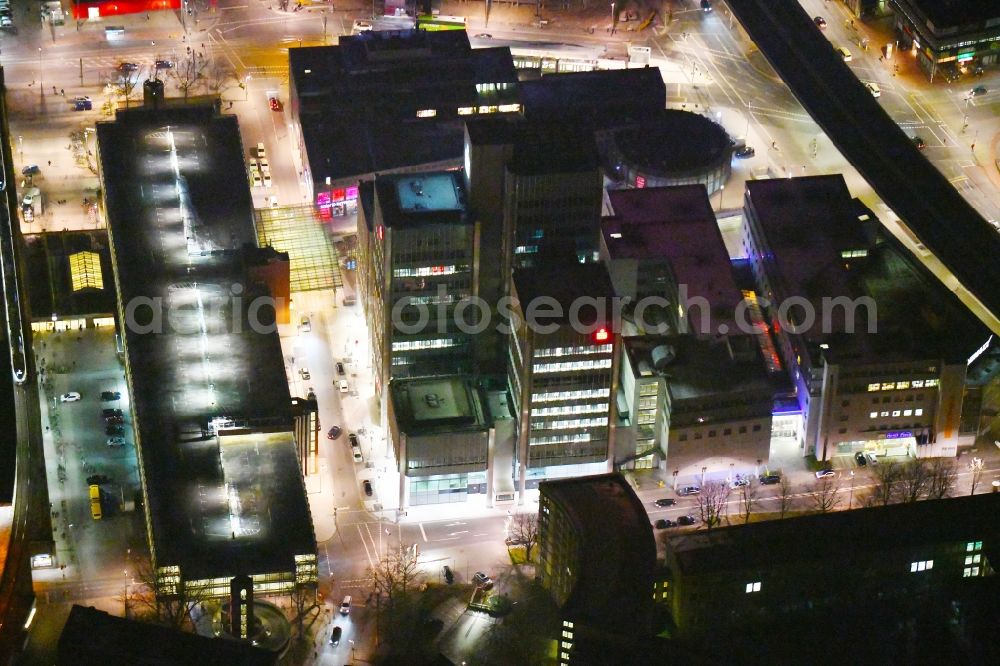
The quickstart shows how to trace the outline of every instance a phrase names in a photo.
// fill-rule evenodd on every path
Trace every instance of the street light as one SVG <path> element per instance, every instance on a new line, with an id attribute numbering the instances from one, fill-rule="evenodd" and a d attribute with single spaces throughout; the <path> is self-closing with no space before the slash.
<path id="1" fill-rule="evenodd" d="M 42 57 L 42 48 L 38 46 L 39 64 L 39 82 L 40 92 L 41 96 L 44 96 L 44 87 L 42 79 L 43 78 Z"/>
<path id="2" fill-rule="evenodd" d="M 616 24 L 615 19 L 615 5 L 616 5 L 615 1 L 611 1 L 611 18 L 612 22 L 611 27 L 611 35 L 613 35 L 615 31 Z"/>
<path id="3" fill-rule="evenodd" d="M 750 125 L 752 114 L 752 100 L 749 100 L 747 106 L 748 106 L 747 123 L 747 127 L 745 133 L 745 140 L 748 140 Z"/>

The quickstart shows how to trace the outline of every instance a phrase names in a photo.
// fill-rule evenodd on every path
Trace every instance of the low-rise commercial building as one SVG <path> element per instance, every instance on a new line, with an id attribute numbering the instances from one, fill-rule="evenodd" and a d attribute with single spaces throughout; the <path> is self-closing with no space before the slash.
<path id="1" fill-rule="evenodd" d="M 912 49 L 921 68 L 932 79 L 957 77 L 959 68 L 974 70 L 978 67 L 996 65 L 1000 60 L 996 44 L 1000 41 L 1000 7 L 991 2 L 941 2 L 934 0 L 890 0 L 889 5 L 893 9 L 899 49 Z"/>
<path id="2" fill-rule="evenodd" d="M 656 550 L 651 526 L 644 507 L 632 488 L 619 473 L 542 482 L 540 486 L 538 538 L 539 550 L 538 576 L 559 608 L 561 622 L 558 653 L 560 664 L 593 663 L 576 654 L 576 645 L 594 641 L 605 643 L 641 640 L 651 634 Z"/>
<path id="3" fill-rule="evenodd" d="M 978 387 L 995 380 L 1000 371 L 996 358 L 997 339 L 893 237 L 884 231 L 872 212 L 850 195 L 840 175 L 749 182 L 746 188 L 743 243 L 784 364 L 794 385 L 802 413 L 801 451 L 822 460 L 863 451 L 877 455 L 956 456 L 959 445 L 973 445 L 978 427 L 974 420 L 963 419 L 963 410 L 980 411 L 977 402 L 965 399 L 970 376 Z"/>

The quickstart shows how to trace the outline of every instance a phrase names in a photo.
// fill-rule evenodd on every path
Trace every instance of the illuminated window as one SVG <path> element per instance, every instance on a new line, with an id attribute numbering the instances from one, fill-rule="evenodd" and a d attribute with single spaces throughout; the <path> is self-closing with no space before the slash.
<path id="1" fill-rule="evenodd" d="M 564 630 L 562 632 L 562 636 L 563 638 L 572 639 L 573 635 L 574 634 L 570 631 Z"/>
<path id="2" fill-rule="evenodd" d="M 499 105 L 499 111 L 502 113 L 519 112 L 521 107 L 517 102 L 513 104 L 507 104 Z"/>
<path id="3" fill-rule="evenodd" d="M 980 571 L 980 567 L 966 567 L 963 571 L 963 577 L 968 577 L 979 576 Z"/>
<path id="4" fill-rule="evenodd" d="M 574 627 L 574 623 L 572 621 L 564 620 L 563 622 L 563 626 L 571 629 Z"/>
<path id="5" fill-rule="evenodd" d="M 887 417 L 889 416 L 889 412 L 887 411 L 883 411 L 879 413 L 881 417 Z"/>
<path id="6" fill-rule="evenodd" d="M 872 419 L 877 418 L 878 414 L 878 412 L 870 412 L 869 417 L 870 418 Z"/>
<path id="7" fill-rule="evenodd" d="M 927 387 L 935 387 L 939 385 L 939 380 L 935 379 L 930 379 L 925 381 L 924 386 Z"/>
<path id="8" fill-rule="evenodd" d="M 458 107 L 457 111 L 458 115 L 472 115 L 475 111 L 475 107 Z"/>
<path id="9" fill-rule="evenodd" d="M 912 411 L 911 409 L 907 409 L 903 411 L 903 416 L 910 416 L 912 415 Z"/>
<path id="10" fill-rule="evenodd" d="M 931 570 L 933 567 L 933 560 L 928 560 L 926 561 L 922 561 L 912 562 L 910 572 L 921 572 L 927 570 Z"/>
<path id="11" fill-rule="evenodd" d="M 891 417 L 898 417 L 901 415 L 901 411 L 899 410 L 893 410 L 891 415 L 893 416 Z"/>
<path id="12" fill-rule="evenodd" d="M 426 118 L 435 117 L 437 113 L 435 109 L 424 109 L 416 111 L 416 116 L 419 118 Z"/>
<path id="13" fill-rule="evenodd" d="M 923 414 L 923 410 L 922 408 L 918 408 L 914 410 L 914 415 L 917 416 L 922 416 Z"/>
<path id="14" fill-rule="evenodd" d="M 897 390 L 908 389 L 910 386 L 910 382 L 905 381 L 901 381 L 896 383 L 896 386 Z"/>
<path id="15" fill-rule="evenodd" d="M 761 582 L 757 581 L 759 582 L 747 583 L 744 591 L 747 593 L 755 593 L 760 591 L 761 587 Z"/>
<path id="16" fill-rule="evenodd" d="M 915 388 L 923 388 L 924 384 L 923 380 L 913 380 L 912 383 L 912 387 Z"/>
<path id="17" fill-rule="evenodd" d="M 886 382 L 881 384 L 881 390 L 891 390 L 895 389 L 895 383 L 893 382 Z"/>
<path id="18" fill-rule="evenodd" d="M 868 390 L 869 392 L 878 391 L 880 390 L 880 384 L 878 383 L 870 383 L 868 386 Z"/>
<path id="19" fill-rule="evenodd" d="M 982 541 L 975 542 L 967 542 L 967 552 L 973 552 L 978 551 L 982 549 Z"/>

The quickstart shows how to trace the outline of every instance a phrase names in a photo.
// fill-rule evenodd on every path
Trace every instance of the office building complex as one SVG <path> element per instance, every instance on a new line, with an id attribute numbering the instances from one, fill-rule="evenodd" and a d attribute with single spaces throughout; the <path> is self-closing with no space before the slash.
<path id="1" fill-rule="evenodd" d="M 991 2 L 940 2 L 933 0 L 890 0 L 889 4 L 894 12 L 896 32 L 899 38 L 898 45 L 900 49 L 912 49 L 920 66 L 932 80 L 958 78 L 958 68 L 974 68 L 998 64 L 997 42 L 1000 38 L 1000 7 Z"/>
<path id="2" fill-rule="evenodd" d="M 305 180 L 311 184 L 316 205 L 335 216 L 356 210 L 358 181 L 372 179 L 375 174 L 457 167 L 461 165 L 464 121 L 481 115 L 516 114 L 521 110 L 517 89 L 517 74 L 507 47 L 471 49 L 465 30 L 436 31 L 406 30 L 398 31 L 372 31 L 340 38 L 339 45 L 289 49 L 290 110 L 296 120 L 297 149 L 306 167 Z"/>
<path id="3" fill-rule="evenodd" d="M 539 267 L 515 270 L 513 277 L 514 306 L 509 339 L 508 375 L 513 404 L 517 414 L 517 473 L 522 499 L 530 476 L 534 480 L 551 476 L 573 476 L 607 470 L 613 444 L 620 337 L 613 328 L 613 292 L 604 267 L 599 264 L 580 264 L 572 261 L 544 260 Z"/>
<path id="4" fill-rule="evenodd" d="M 468 214 L 465 191 L 460 175 L 452 171 L 379 177 L 372 186 L 363 187 L 362 221 L 359 225 L 360 283 L 362 300 L 369 324 L 373 367 L 377 393 L 381 395 L 391 378 L 471 372 L 473 363 L 473 336 L 478 310 L 462 302 L 477 294 L 478 251 L 478 227 Z"/>
<path id="5" fill-rule="evenodd" d="M 251 277 L 260 266 L 248 183 L 229 176 L 242 170 L 243 152 L 235 116 L 216 116 L 209 107 L 187 107 L 163 111 L 138 109 L 118 113 L 115 121 L 97 124 L 101 184 L 106 198 L 127 383 L 135 421 L 135 444 L 145 505 L 145 518 L 158 598 L 178 597 L 193 588 L 200 597 L 227 597 L 233 576 L 251 576 L 257 594 L 288 594 L 300 588 L 315 588 L 317 577 L 316 545 L 296 448 L 294 421 L 276 326 L 277 314 L 263 276 Z M 161 303 L 163 312 L 151 312 L 135 303 Z"/>
<path id="6" fill-rule="evenodd" d="M 769 457 L 774 400 L 780 377 L 768 372 L 755 339 L 747 335 L 733 335 L 714 340 L 696 338 L 692 336 L 644 336 L 624 338 L 621 368 L 620 401 L 623 405 L 616 435 L 616 464 L 633 462 L 635 467 L 652 467 L 657 458 L 666 460 L 666 468 L 673 472 L 675 479 L 685 480 L 707 472 L 748 473 L 766 463 Z"/>
<path id="7" fill-rule="evenodd" d="M 578 645 L 591 641 L 638 640 L 651 634 L 656 551 L 651 527 L 644 507 L 632 488 L 619 473 L 542 482 L 539 487 L 539 577 L 559 608 L 561 622 L 558 651 L 560 664 L 591 663 L 578 654 Z"/>
<path id="8" fill-rule="evenodd" d="M 955 456 L 960 445 L 973 444 L 977 424 L 962 414 L 979 414 L 975 396 L 966 401 L 967 388 L 973 383 L 978 391 L 1000 373 L 994 336 L 949 292 L 881 227 L 871 211 L 850 196 L 841 175 L 747 182 L 742 240 L 785 365 L 790 374 L 802 413 L 801 451 L 822 460 L 863 451 L 877 455 Z"/>

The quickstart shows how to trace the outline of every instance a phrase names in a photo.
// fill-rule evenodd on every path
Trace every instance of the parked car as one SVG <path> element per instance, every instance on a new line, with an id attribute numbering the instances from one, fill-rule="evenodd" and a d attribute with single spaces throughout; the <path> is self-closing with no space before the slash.
<path id="1" fill-rule="evenodd" d="M 107 446 L 114 448 L 121 447 L 125 445 L 125 441 L 123 437 L 117 436 L 108 438 L 106 442 Z"/>
<path id="2" fill-rule="evenodd" d="M 924 140 L 919 136 L 914 136 L 912 139 L 913 144 L 919 149 L 922 150 L 924 149 L 926 145 Z"/>
<path id="3" fill-rule="evenodd" d="M 327 438 L 331 440 L 336 440 L 342 433 L 342 428 L 334 424 L 329 430 L 327 434 Z"/>
<path id="4" fill-rule="evenodd" d="M 329 643 L 333 646 L 339 645 L 342 633 L 342 628 L 339 626 L 335 626 L 332 630 Z"/>
<path id="5" fill-rule="evenodd" d="M 257 187 L 263 186 L 263 181 L 260 173 L 256 169 L 252 169 L 250 173 L 250 177 L 252 186 Z"/>
<path id="6" fill-rule="evenodd" d="M 655 505 L 661 507 L 673 506 L 676 502 L 676 500 L 672 498 L 661 498 L 654 501 Z"/>
<path id="7" fill-rule="evenodd" d="M 277 98 L 272 96 L 273 97 L 269 97 L 269 107 L 272 111 L 279 112 L 283 109 L 280 101 Z"/>
<path id="8" fill-rule="evenodd" d="M 307 380 L 311 379 L 311 374 L 307 367 L 303 367 L 299 369 L 300 376 L 303 380 Z"/>
<path id="9" fill-rule="evenodd" d="M 815 475 L 817 479 L 830 478 L 836 476 L 836 472 L 830 468 L 826 468 L 816 472 Z"/>
<path id="10" fill-rule="evenodd" d="M 683 486 L 678 489 L 677 493 L 682 496 L 699 495 L 701 490 L 699 486 L 692 485 L 688 486 Z"/>
<path id="11" fill-rule="evenodd" d="M 103 401 L 113 401 L 120 400 L 121 396 L 120 392 L 116 391 L 102 391 L 99 398 Z"/>
<path id="12" fill-rule="evenodd" d="M 825 19 L 821 16 L 817 16 L 813 18 L 814 24 L 821 30 L 826 28 L 827 23 Z"/>
<path id="13" fill-rule="evenodd" d="M 117 415 L 109 416 L 104 417 L 104 419 L 106 424 L 123 424 L 124 420 L 123 416 Z"/>
<path id="14" fill-rule="evenodd" d="M 77 392 L 68 392 L 60 395 L 60 402 L 66 403 L 67 402 L 75 402 L 81 400 L 81 394 Z"/>
<path id="15" fill-rule="evenodd" d="M 730 483 L 730 489 L 736 489 L 741 487 L 750 485 L 750 479 L 748 478 L 737 475 Z"/>
<path id="16" fill-rule="evenodd" d="M 863 452 L 857 452 L 854 456 L 858 466 L 867 466 L 867 460 Z"/>
<path id="17" fill-rule="evenodd" d="M 759 482 L 763 485 L 771 485 L 779 483 L 781 479 L 780 475 L 776 474 L 767 474 L 765 475 L 760 475 Z"/>
<path id="18" fill-rule="evenodd" d="M 352 456 L 355 463 L 359 463 L 364 462 L 362 451 L 360 447 L 356 445 L 352 445 L 351 449 L 352 451 Z"/>
<path id="19" fill-rule="evenodd" d="M 348 433 L 348 443 L 350 447 L 359 446 L 359 439 L 355 433 Z"/>
<path id="20" fill-rule="evenodd" d="M 338 385 L 340 393 L 348 393 L 349 389 L 348 382 L 342 379 L 343 380 L 339 380 Z"/>
<path id="21" fill-rule="evenodd" d="M 166 60 L 155 60 L 155 70 L 172 69 L 174 66 L 172 61 Z"/>
<path id="22" fill-rule="evenodd" d="M 122 436 L 124 433 L 124 424 L 107 424 L 105 430 L 106 436 Z"/>
<path id="23" fill-rule="evenodd" d="M 493 586 L 493 580 L 487 575 L 484 572 L 476 571 L 473 577 L 473 581 L 477 586 L 487 590 L 491 589 Z"/>
<path id="24" fill-rule="evenodd" d="M 263 142 L 258 142 L 258 143 L 252 152 L 252 156 L 258 158 L 262 158 L 266 157 L 266 152 L 265 147 Z"/>
<path id="25" fill-rule="evenodd" d="M 444 565 L 442 568 L 442 573 L 445 580 L 447 584 L 452 584 L 454 581 L 454 573 L 448 565 Z"/>
<path id="26" fill-rule="evenodd" d="M 373 488 L 370 480 L 365 479 L 363 482 L 363 486 L 364 490 L 366 496 L 371 497 L 373 494 Z"/>
<path id="27" fill-rule="evenodd" d="M 103 408 L 102 411 L 102 415 L 104 418 L 117 417 L 122 417 L 123 413 L 121 409 L 113 408 Z"/>
<path id="28" fill-rule="evenodd" d="M 487 33 L 479 33 L 474 36 L 474 37 L 478 39 L 492 39 L 493 37 L 491 34 Z"/>
<path id="29" fill-rule="evenodd" d="M 876 455 L 872 453 L 866 453 L 866 458 L 869 464 L 874 466 L 878 464 L 878 460 Z"/>
<path id="30" fill-rule="evenodd" d="M 678 517 L 677 524 L 681 526 L 690 526 L 696 524 L 697 520 L 694 516 L 690 515 L 683 515 Z"/>
<path id="31" fill-rule="evenodd" d="M 262 180 L 264 188 L 269 188 L 272 186 L 272 182 L 271 175 L 267 172 L 262 173 Z"/>
<path id="32" fill-rule="evenodd" d="M 881 92 L 879 87 L 876 82 L 864 81 L 863 84 L 875 98 L 880 97 Z"/>
<path id="33" fill-rule="evenodd" d="M 346 374 L 344 365 L 341 361 L 336 363 L 336 368 L 337 374 L 342 376 Z"/>
<path id="34" fill-rule="evenodd" d="M 301 331 L 306 332 L 311 332 L 311 322 L 308 316 L 303 316 L 300 321 L 299 327 Z"/>
<path id="35" fill-rule="evenodd" d="M 666 519 L 658 519 L 654 524 L 655 529 L 665 529 L 669 527 L 673 526 L 673 522 Z"/>
<path id="36" fill-rule="evenodd" d="M 737 149 L 734 153 L 737 158 L 743 159 L 747 159 L 755 156 L 755 149 L 750 146 L 744 146 Z"/>
<path id="37" fill-rule="evenodd" d="M 134 72 L 138 70 L 138 66 L 136 63 L 128 62 L 122 62 L 117 66 L 117 70 L 121 73 L 127 73 Z"/>
<path id="38" fill-rule="evenodd" d="M 261 172 L 266 175 L 270 173 L 269 162 L 267 158 L 261 158 L 258 162 Z"/>

